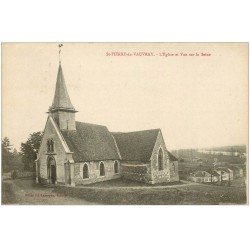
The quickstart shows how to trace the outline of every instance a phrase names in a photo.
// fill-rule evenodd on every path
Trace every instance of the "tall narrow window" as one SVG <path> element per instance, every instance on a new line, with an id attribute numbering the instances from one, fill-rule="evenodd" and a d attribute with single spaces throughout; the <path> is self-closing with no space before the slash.
<path id="1" fill-rule="evenodd" d="M 176 164 L 172 163 L 174 174 L 176 172 L 175 165 Z"/>
<path id="2" fill-rule="evenodd" d="M 48 139 L 47 142 L 47 152 L 54 152 L 54 141 L 52 139 Z"/>
<path id="3" fill-rule="evenodd" d="M 158 168 L 159 170 L 163 170 L 163 153 L 162 148 L 160 148 L 158 154 Z"/>
<path id="4" fill-rule="evenodd" d="M 115 161 L 114 166 L 114 173 L 118 173 L 118 163 L 119 162 Z"/>
<path id="5" fill-rule="evenodd" d="M 103 162 L 101 162 L 100 165 L 100 176 L 105 176 L 105 168 Z"/>
<path id="6" fill-rule="evenodd" d="M 88 165 L 86 164 L 84 164 L 83 169 L 83 179 L 89 178 L 88 167 Z"/>
<path id="7" fill-rule="evenodd" d="M 50 140 L 47 140 L 47 152 L 50 152 Z"/>
<path id="8" fill-rule="evenodd" d="M 51 138 L 50 144 L 51 152 L 54 152 L 54 142 Z"/>

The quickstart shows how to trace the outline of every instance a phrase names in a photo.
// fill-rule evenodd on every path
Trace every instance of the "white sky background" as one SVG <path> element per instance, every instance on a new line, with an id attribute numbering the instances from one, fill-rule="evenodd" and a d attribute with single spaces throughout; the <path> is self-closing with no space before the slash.
<path id="1" fill-rule="evenodd" d="M 65 43 L 62 49 L 62 66 L 67 87 L 72 103 L 79 112 L 75 115 L 77 121 L 106 125 L 110 131 L 130 131 L 161 128 L 167 145 L 168 149 L 189 148 L 243 144 L 247 144 L 248 90 L 247 84 L 248 74 L 248 49 L 247 44 L 208 44 L 204 43 L 196 44 L 126 44 L 122 43 L 114 44 L 97 44 L 89 43 L 75 44 Z M 58 44 L 53 43 L 4 44 L 2 48 L 3 64 L 3 122 L 3 136 L 8 136 L 15 147 L 19 149 L 20 143 L 25 141 L 30 133 L 43 130 L 46 122 L 48 108 L 52 103 L 55 87 L 58 64 Z M 127 57 L 105 57 L 107 51 L 135 52 L 150 51 L 157 53 L 161 52 L 186 53 L 204 52 L 211 53 L 211 57 Z"/>

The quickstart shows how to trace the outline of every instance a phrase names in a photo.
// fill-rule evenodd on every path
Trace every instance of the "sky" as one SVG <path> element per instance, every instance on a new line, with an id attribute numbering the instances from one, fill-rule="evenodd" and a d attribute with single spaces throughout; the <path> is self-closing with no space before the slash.
<path id="1" fill-rule="evenodd" d="M 248 136 L 248 43 L 64 43 L 61 53 L 61 62 L 68 91 L 73 105 L 80 112 L 76 113 L 76 121 L 106 125 L 110 131 L 118 131 L 123 132 L 161 128 L 168 149 L 193 148 L 247 144 Z M 8 136 L 12 144 L 19 150 L 21 142 L 25 142 L 31 133 L 44 130 L 48 109 L 52 102 L 54 94 L 59 61 L 58 54 L 58 43 L 2 43 L 2 137 Z M 175 56 L 163 56 L 169 53 Z M 121 55 L 122 51 L 127 55 Z"/>

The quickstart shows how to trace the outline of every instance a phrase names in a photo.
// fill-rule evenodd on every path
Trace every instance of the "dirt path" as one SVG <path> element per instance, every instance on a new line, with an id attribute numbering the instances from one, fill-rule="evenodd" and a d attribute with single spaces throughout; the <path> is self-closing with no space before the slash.
<path id="1" fill-rule="evenodd" d="M 81 199 L 70 197 L 63 193 L 54 192 L 54 188 L 42 187 L 35 184 L 33 180 L 22 179 L 14 180 L 3 181 L 2 190 L 2 204 L 33 205 L 94 205 L 98 203 L 89 202 Z"/>
<path id="2" fill-rule="evenodd" d="M 161 189 L 159 190 L 166 189 L 171 189 L 182 188 L 191 186 L 195 186 L 200 185 L 199 183 L 184 181 L 183 180 L 181 185 L 179 184 L 168 185 L 150 186 L 102 186 L 76 186 L 75 188 L 85 189 L 89 190 L 90 189 L 95 189 L 106 190 L 113 189 L 120 190 L 124 189 L 129 190 L 127 189 L 134 190 L 144 190 Z"/>

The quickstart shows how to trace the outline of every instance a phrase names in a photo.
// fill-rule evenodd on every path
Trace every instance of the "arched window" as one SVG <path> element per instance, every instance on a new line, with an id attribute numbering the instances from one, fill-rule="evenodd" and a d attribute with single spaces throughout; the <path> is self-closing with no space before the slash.
<path id="1" fill-rule="evenodd" d="M 100 165 L 100 176 L 105 176 L 105 168 L 103 162 L 101 162 Z"/>
<path id="2" fill-rule="evenodd" d="M 47 140 L 47 152 L 50 152 L 50 140 Z"/>
<path id="3" fill-rule="evenodd" d="M 176 171 L 175 164 L 173 163 L 172 163 L 174 174 Z"/>
<path id="4" fill-rule="evenodd" d="M 51 152 L 54 152 L 54 142 L 51 138 L 50 146 L 51 148 Z"/>
<path id="5" fill-rule="evenodd" d="M 47 152 L 54 152 L 54 141 L 52 139 L 48 139 L 47 142 Z"/>
<path id="6" fill-rule="evenodd" d="M 89 166 L 85 163 L 83 167 L 83 179 L 89 178 L 88 167 Z"/>
<path id="7" fill-rule="evenodd" d="M 114 166 L 114 173 L 118 173 L 119 169 L 118 171 L 118 163 L 119 162 L 115 161 Z"/>
<path id="8" fill-rule="evenodd" d="M 163 152 L 162 148 L 160 148 L 158 154 L 158 168 L 159 170 L 163 170 Z"/>

